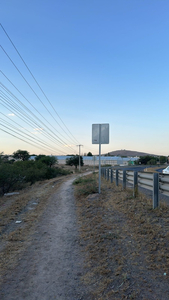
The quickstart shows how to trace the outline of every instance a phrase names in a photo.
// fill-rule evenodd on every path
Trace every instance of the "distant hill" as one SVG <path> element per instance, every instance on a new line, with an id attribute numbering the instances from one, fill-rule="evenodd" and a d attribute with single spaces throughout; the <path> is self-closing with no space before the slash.
<path id="1" fill-rule="evenodd" d="M 121 156 L 132 157 L 139 156 L 137 157 L 148 155 L 156 156 L 153 154 L 147 153 L 136 151 L 127 150 L 123 149 L 125 150 L 118 150 L 106 153 L 105 155 L 116 156 Z"/>

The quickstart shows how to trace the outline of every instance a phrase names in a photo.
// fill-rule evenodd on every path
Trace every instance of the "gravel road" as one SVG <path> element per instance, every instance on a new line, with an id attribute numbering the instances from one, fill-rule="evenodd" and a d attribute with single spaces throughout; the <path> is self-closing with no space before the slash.
<path id="1" fill-rule="evenodd" d="M 40 221 L 37 225 L 34 233 L 31 238 L 31 245 L 26 249 L 21 257 L 18 265 L 11 273 L 6 275 L 5 282 L 3 285 L 0 296 L 0 300 L 19 300 L 23 299 L 38 300 L 51 300 L 55 299 L 60 300 L 71 300 L 90 299 L 87 289 L 82 283 L 80 278 L 83 274 L 83 270 L 84 262 L 79 243 L 79 239 L 78 226 L 76 216 L 76 211 L 74 199 L 72 181 L 73 183 L 74 178 L 70 178 L 67 182 L 63 183 L 57 192 L 50 197 L 46 210 L 43 214 Z"/>

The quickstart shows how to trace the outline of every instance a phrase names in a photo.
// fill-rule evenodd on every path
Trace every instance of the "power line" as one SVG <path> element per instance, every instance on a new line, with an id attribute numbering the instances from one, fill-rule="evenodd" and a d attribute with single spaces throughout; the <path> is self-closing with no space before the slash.
<path id="1" fill-rule="evenodd" d="M 16 104 L 8 97 L 5 94 L 5 97 L 3 92 L 0 92 L 4 95 L 1 98 L 2 103 L 0 104 L 2 105 L 6 108 L 8 109 L 8 105 L 22 121 L 26 122 L 26 120 L 21 117 L 23 116 L 27 119 L 28 119 L 29 122 L 33 123 L 33 125 L 38 127 L 41 128 L 41 126 L 31 118 Z M 53 137 L 49 132 L 48 135 L 52 137 L 55 141 L 55 142 L 57 141 L 62 144 L 65 145 L 62 143 L 58 139 L 57 140 L 55 136 Z"/>
<path id="2" fill-rule="evenodd" d="M 11 130 L 11 124 L 8 122 L 4 121 L 4 120 L 0 118 L 0 122 L 1 120 L 4 122 L 2 123 L 0 123 L 0 125 L 15 133 L 18 134 L 23 137 L 30 141 L 39 145 L 42 146 L 48 150 L 56 151 L 56 149 L 54 148 L 52 148 L 42 141 L 36 138 L 33 138 L 30 134 L 26 133 L 24 133 L 21 129 L 14 126 L 13 125 Z M 4 123 L 5 123 L 9 126 L 6 126 Z M 19 132 L 19 133 L 17 132 L 18 130 Z"/>
<path id="3" fill-rule="evenodd" d="M 0 84 L 2 87 L 4 89 L 18 101 L 20 105 L 25 106 L 23 107 L 27 109 L 26 110 L 30 111 L 28 112 L 30 113 L 43 124 L 44 128 L 45 127 L 57 137 L 58 138 L 55 138 L 58 142 L 64 145 L 66 144 L 60 137 L 53 132 L 53 130 L 49 129 L 50 128 L 46 125 L 26 107 L 17 97 L 13 95 L 14 94 L 10 92 L 8 88 L 7 88 L 2 84 L 0 82 Z M 19 90 L 10 80 L 2 71 L 0 71 L 5 77 L 12 85 L 22 96 L 40 115 L 52 128 L 52 129 L 56 130 L 53 127 L 36 108 L 32 104 Z M 69 148 L 73 149 L 74 152 L 75 150 L 73 148 L 68 145 Z M 58 132 L 57 129 L 56 131 Z"/>
<path id="4" fill-rule="evenodd" d="M 3 30 L 13 46 L 20 58 L 31 75 L 34 80 L 45 97 L 50 105 L 52 107 L 56 114 L 59 118 L 62 123 L 77 143 L 77 141 L 75 137 L 74 137 L 68 128 L 62 120 L 57 112 L 44 92 L 37 81 L 32 73 L 25 62 L 17 49 L 7 33 L 2 25 L 3 24 L 0 24 Z M 15 67 L 19 73 L 25 81 L 36 96 L 52 117 L 60 127 L 66 134 L 68 136 L 69 136 L 65 130 L 63 128 L 57 121 L 53 116 L 45 105 L 41 100 L 36 93 L 32 88 L 21 72 L 19 70 L 15 64 L 5 50 L 1 45 L 1 47 L 2 49 L 8 58 Z"/>
<path id="5" fill-rule="evenodd" d="M 28 142 L 28 141 L 21 138 L 5 130 L 1 128 L 0 129 L 0 130 L 18 139 L 25 142 L 26 143 L 40 149 L 44 151 L 44 148 L 41 147 L 36 145 L 35 143 L 35 145 L 32 143 Z"/>
<path id="6" fill-rule="evenodd" d="M 58 150 L 65 154 L 66 154 L 66 153 L 58 149 L 53 146 L 51 146 L 42 140 L 42 139 L 35 137 L 34 138 L 30 135 L 28 130 L 26 129 L 25 128 L 26 133 L 21 130 L 23 129 L 19 128 L 18 128 L 13 125 L 12 125 L 8 122 L 3 119 L 0 118 L 1 121 L 2 119 L 3 123 L 5 123 L 10 126 L 12 126 L 12 128 L 18 130 L 16 131 L 22 132 L 25 136 L 26 134 L 26 139 L 28 136 L 32 139 L 34 140 L 32 141 L 38 141 L 36 142 L 40 143 L 48 148 L 52 149 L 54 152 L 54 150 L 57 151 L 55 150 L 59 151 Z M 13 120 L 9 120 L 11 121 L 15 124 L 21 126 L 18 123 Z M 4 116 L 8 119 L 10 119 L 2 113 L 0 113 L 0 114 Z M 8 129 L 10 129 L 9 127 Z"/>
<path id="7" fill-rule="evenodd" d="M 62 128 L 55 118 L 53 116 L 46 106 L 42 101 L 34 90 L 23 75 L 13 61 L 2 46 L 0 44 L 0 46 L 8 58 L 14 66 L 24 80 L 35 95 L 38 99 L 48 112 L 53 119 L 55 120 L 58 125 Z M 41 115 L 37 109 L 36 110 L 40 115 Z M 47 120 L 46 121 L 49 123 Z M 33 108 L 35 109 L 35 107 Z"/>
<path id="8" fill-rule="evenodd" d="M 67 146 L 74 151 L 76 151 L 69 145 L 68 145 L 58 136 L 52 131 L 54 130 L 56 131 L 61 135 L 61 133 L 54 129 L 52 125 L 48 122 L 32 104 L 19 90 L 1 70 L 2 74 L 24 98 L 36 111 L 52 128 L 53 130 L 49 129 L 49 127 L 32 113 L 21 101 L 17 98 L 2 84 L 2 85 L 9 94 L 13 97 L 15 101 L 19 101 L 19 104 L 23 106 L 26 111 L 27 111 L 42 123 L 46 128 L 56 136 L 59 138 L 57 140 L 55 136 L 55 138 L 58 142 L 62 144 Z M 31 118 L 26 113 L 8 97 L 3 93 L 3 100 L 5 100 L 5 104 L 3 101 L 2 105 L 7 108 L 10 107 L 10 109 L 15 110 L 15 111 L 21 120 L 23 121 L 23 118 L 20 116 L 23 115 L 28 119 L 27 124 L 31 122 L 32 124 L 32 122 L 39 126 L 40 125 Z M 37 94 L 31 86 L 10 57 L 2 46 L 1 47 L 1 48 L 22 77 L 29 87 L 39 100 L 41 103 L 52 117 L 53 117 L 56 122 L 66 134 L 67 135 L 69 136 L 56 120 L 41 100 Z M 53 109 L 55 110 L 51 103 L 40 86 L 28 67 L 23 59 L 17 49 L 15 49 L 29 71 L 31 75 L 42 92 L 50 104 Z M 5 31 L 2 25 L 0 24 L 4 31 L 5 33 Z M 50 133 L 51 138 L 53 139 L 54 138 Z M 16 48 L 12 41 L 11 41 L 14 47 L 15 48 Z M 56 111 L 55 111 L 59 118 L 60 118 Z M 66 126 L 61 119 L 60 119 L 65 126 Z M 45 134 L 49 134 L 47 133 L 45 132 Z M 10 40 L 9 36 L 8 37 Z M 25 118 L 24 121 L 25 123 Z M 43 133 L 44 135 L 44 130 Z"/>
<path id="9" fill-rule="evenodd" d="M 8 105 L 10 109 L 11 107 L 11 110 L 15 112 L 15 115 L 19 117 L 19 119 L 20 119 L 26 123 L 30 126 L 34 126 L 33 127 L 34 130 L 34 127 L 39 128 L 41 131 L 42 129 L 41 134 L 48 138 L 48 139 L 54 143 L 56 143 L 55 139 L 53 137 L 50 133 L 48 133 L 38 124 L 30 118 L 29 117 L 29 116 L 22 111 L 20 113 L 19 109 L 16 109 L 17 105 L 16 107 L 11 104 L 6 105 L 6 103 L 1 103 L 4 107 L 8 109 Z M 5 115 L 2 113 L 1 113 L 3 116 L 9 119 L 11 119 Z M 59 145 L 58 145 L 59 148 L 64 147 Z M 13 119 L 12 121 L 16 123 Z M 23 120 L 23 116 L 25 117 Z M 17 124 L 18 126 L 18 123 Z M 63 153 L 63 150 L 62 151 Z"/>
<path id="10" fill-rule="evenodd" d="M 43 94 L 48 102 L 51 106 L 62 123 L 74 139 L 77 143 L 78 142 L 77 140 L 72 134 L 61 118 L 48 98 L 41 87 L 32 73 L 26 63 L 25 60 L 24 60 L 19 52 L 11 39 L 2 25 L 2 23 L 1 25 L 0 23 L 1 27 L 11 43 L 19 56 L 22 61 L 29 72 L 36 83 Z M 68 135 L 60 125 L 59 125 L 66 134 Z M 57 120 L 56 122 L 58 123 Z"/>
<path id="11" fill-rule="evenodd" d="M 48 133 L 44 132 L 44 131 L 41 127 L 37 126 L 39 130 L 40 128 L 42 131 L 41 130 L 42 135 L 46 137 L 46 138 L 50 140 L 54 143 L 56 142 L 52 139 L 51 138 Z M 24 119 L 19 115 L 19 118 L 29 125 L 30 127 L 30 125 L 32 126 L 29 121 L 25 120 L 26 119 L 22 120 Z M 13 120 L 12 120 L 8 117 L 4 115 L 4 114 L 0 112 L 0 114 L 4 116 L 10 120 L 10 121 L 14 122 L 18 125 L 20 126 L 18 123 Z M 19 111 L 15 110 L 16 109 L 12 107 L 12 110 L 14 110 L 16 116 L 18 116 L 18 112 Z M 9 107 L 7 106 L 6 106 L 3 102 L 2 104 L 3 106 L 7 108 Z M 60 151 L 66 154 L 63 150 L 59 150 L 59 152 Z M 60 145 L 56 145 L 61 148 L 64 146 L 61 147 Z M 55 150 L 57 150 L 59 149 L 55 148 Z M 29 131 L 25 129 L 25 130 L 29 132 Z M 54 147 L 53 145 L 52 147 Z M 9 106 L 10 108 L 10 105 Z"/>

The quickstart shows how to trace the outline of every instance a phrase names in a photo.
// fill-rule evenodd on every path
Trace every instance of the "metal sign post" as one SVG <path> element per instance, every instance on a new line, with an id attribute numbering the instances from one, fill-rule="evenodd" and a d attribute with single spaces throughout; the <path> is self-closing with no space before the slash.
<path id="1" fill-rule="evenodd" d="M 101 192 L 101 124 L 99 124 L 99 195 Z"/>
<path id="2" fill-rule="evenodd" d="M 109 144 L 109 124 L 92 124 L 92 144 L 99 144 L 99 195 L 101 192 L 101 144 Z"/>

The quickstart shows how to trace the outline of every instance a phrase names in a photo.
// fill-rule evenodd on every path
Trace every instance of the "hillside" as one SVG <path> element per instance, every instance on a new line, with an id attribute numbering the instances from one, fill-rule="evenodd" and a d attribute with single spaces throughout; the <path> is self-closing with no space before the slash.
<path id="1" fill-rule="evenodd" d="M 127 156 L 132 157 L 139 156 L 137 157 L 141 156 L 150 155 L 155 155 L 153 154 L 147 153 L 136 151 L 127 150 L 123 149 L 125 150 L 118 150 L 109 152 L 108 154 L 112 156 Z M 107 156 L 107 153 L 106 154 Z"/>

